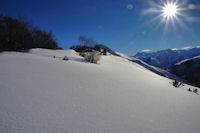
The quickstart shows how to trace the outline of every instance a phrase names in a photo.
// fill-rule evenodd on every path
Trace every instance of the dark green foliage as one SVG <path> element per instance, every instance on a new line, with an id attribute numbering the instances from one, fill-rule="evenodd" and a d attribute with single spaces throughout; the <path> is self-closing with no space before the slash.
<path id="1" fill-rule="evenodd" d="M 53 34 L 50 32 L 43 31 L 36 27 L 33 27 L 31 23 L 25 21 L 20 19 L 16 19 L 6 16 L 0 15 L 0 52 L 3 51 L 20 51 L 32 48 L 42 48 L 53 49 L 57 49 L 59 48 L 56 41 L 55 40 Z"/>

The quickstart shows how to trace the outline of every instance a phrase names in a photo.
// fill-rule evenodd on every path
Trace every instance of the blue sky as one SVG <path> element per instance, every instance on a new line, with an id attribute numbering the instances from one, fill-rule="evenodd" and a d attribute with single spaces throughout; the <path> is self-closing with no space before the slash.
<path id="1" fill-rule="evenodd" d="M 117 51 L 132 55 L 144 49 L 150 49 L 154 51 L 169 48 L 182 48 L 188 46 L 195 46 L 200 45 L 200 0 L 180 0 L 179 3 L 184 3 L 179 7 L 185 9 L 181 11 L 182 16 L 178 16 L 183 25 L 179 21 L 174 21 L 174 26 L 171 21 L 168 24 L 168 28 L 165 28 L 166 24 L 165 21 L 159 25 L 161 19 L 149 21 L 161 14 L 152 12 L 150 11 L 158 8 L 154 4 L 160 5 L 162 0 L 14 0 L 1 0 L 0 5 L 0 13 L 14 17 L 22 16 L 30 20 L 35 25 L 45 30 L 49 30 L 53 32 L 60 46 L 66 49 L 73 45 L 78 44 L 77 39 L 79 35 L 84 35 L 92 38 L 99 43 L 104 44 Z"/>

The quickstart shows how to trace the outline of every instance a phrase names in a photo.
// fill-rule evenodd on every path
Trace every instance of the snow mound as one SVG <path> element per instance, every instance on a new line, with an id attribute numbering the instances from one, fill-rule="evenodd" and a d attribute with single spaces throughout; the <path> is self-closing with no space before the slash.
<path id="1" fill-rule="evenodd" d="M 8 52 L 0 53 L 0 133 L 92 133 L 128 133 L 132 132 L 165 133 L 169 133 L 173 132 L 180 133 L 199 133 L 200 129 L 199 125 L 200 121 L 200 96 L 194 93 L 188 92 L 187 88 L 195 88 L 187 85 L 181 88 L 175 88 L 170 84 L 171 80 L 160 76 L 133 62 L 122 57 L 113 55 L 103 56 L 98 64 L 93 64 L 86 62 L 73 50 L 55 50 L 33 49 L 25 53 L 13 52 Z M 65 56 L 69 57 L 69 61 L 64 61 L 61 59 Z"/>

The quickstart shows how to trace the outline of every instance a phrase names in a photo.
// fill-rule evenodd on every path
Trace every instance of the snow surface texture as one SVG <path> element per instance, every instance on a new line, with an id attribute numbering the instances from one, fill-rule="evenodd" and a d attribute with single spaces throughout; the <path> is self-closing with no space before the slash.
<path id="1" fill-rule="evenodd" d="M 111 55 L 103 56 L 98 64 L 93 64 L 85 62 L 77 53 L 72 50 L 57 50 L 33 49 L 27 53 L 9 52 L 0 53 L 0 133 L 200 133 L 200 96 L 194 93 L 186 91 L 189 88 L 195 88 L 187 85 L 181 88 L 175 88 L 170 84 L 171 80 L 160 76 L 135 63 L 121 57 Z M 62 58 L 66 55 L 70 61 L 63 61 Z"/>
<path id="2" fill-rule="evenodd" d="M 181 50 L 177 50 L 171 49 L 164 50 L 151 53 L 141 52 L 142 53 L 137 53 L 134 57 L 139 59 L 149 64 L 160 68 L 164 68 L 166 69 L 181 61 L 182 60 L 188 59 L 193 57 L 196 56 L 200 55 L 200 48 L 198 47 L 194 47 L 196 48 L 185 48 Z"/>
<path id="3" fill-rule="evenodd" d="M 184 81 L 178 77 L 177 76 L 172 74 L 165 70 L 154 66 L 152 66 L 148 64 L 143 61 L 136 58 L 125 55 L 121 53 L 116 52 L 118 55 L 119 56 L 132 62 L 134 62 L 153 72 L 157 74 L 171 79 L 175 79 L 182 82 Z"/>

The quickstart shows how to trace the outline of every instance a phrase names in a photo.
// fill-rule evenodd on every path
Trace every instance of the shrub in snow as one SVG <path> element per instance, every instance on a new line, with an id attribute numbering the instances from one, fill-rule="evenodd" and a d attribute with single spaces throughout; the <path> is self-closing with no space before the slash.
<path id="1" fill-rule="evenodd" d="M 178 87 L 182 85 L 183 86 L 184 86 L 183 83 L 179 82 L 176 80 L 173 81 L 173 86 L 177 88 Z"/>
<path id="2" fill-rule="evenodd" d="M 66 61 L 69 60 L 67 56 L 64 56 L 63 59 L 64 60 Z"/>
<path id="3" fill-rule="evenodd" d="M 197 89 L 193 89 L 194 94 L 195 93 L 198 93 L 198 90 Z"/>
<path id="4" fill-rule="evenodd" d="M 85 60 L 91 63 L 93 63 L 97 64 L 100 59 L 100 57 L 101 57 L 99 52 L 97 51 L 94 51 L 90 52 L 83 52 L 79 54 L 83 57 L 84 57 Z"/>

